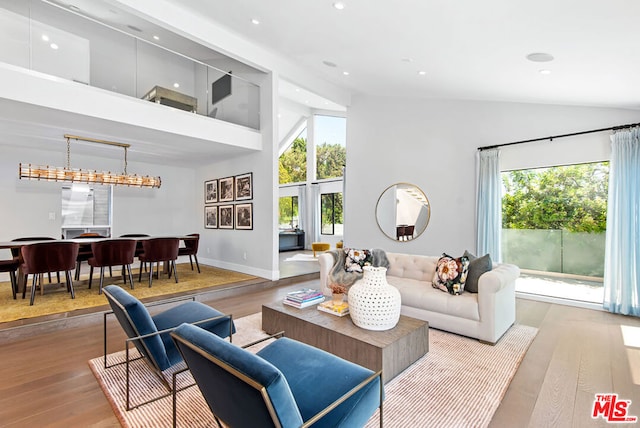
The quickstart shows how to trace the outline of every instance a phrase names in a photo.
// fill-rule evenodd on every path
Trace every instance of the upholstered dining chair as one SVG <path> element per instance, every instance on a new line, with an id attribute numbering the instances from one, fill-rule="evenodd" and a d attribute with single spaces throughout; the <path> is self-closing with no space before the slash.
<path id="1" fill-rule="evenodd" d="M 103 290 L 113 312 L 104 314 L 104 366 L 106 370 L 118 364 L 108 365 L 107 356 L 107 316 L 113 314 L 128 337 L 125 344 L 126 358 L 126 409 L 129 410 L 167 396 L 171 392 L 171 387 L 163 372 L 183 361 L 182 356 L 170 336 L 170 332 L 183 323 L 197 324 L 202 328 L 218 337 L 233 339 L 232 335 L 235 331 L 232 315 L 226 315 L 202 303 L 194 301 L 192 296 L 162 301 L 144 305 L 127 291 L 116 285 L 107 285 Z M 131 360 L 129 351 L 131 343 L 135 347 L 150 369 L 159 379 L 169 392 L 166 394 L 148 401 L 131 405 L 130 390 L 130 372 L 129 367 Z M 166 304 L 175 304 L 179 300 L 191 300 L 172 307 L 162 312 L 152 315 L 148 312 L 148 307 Z"/>
<path id="2" fill-rule="evenodd" d="M 239 427 L 304 427 L 312 425 L 320 427 L 363 427 L 376 410 L 380 407 L 380 427 L 382 423 L 383 388 L 380 371 L 376 373 L 317 348 L 283 337 L 272 342 L 255 354 L 221 339 L 197 326 L 183 324 L 170 333 L 219 425 L 221 420 L 226 426 Z"/>
<path id="3" fill-rule="evenodd" d="M 105 267 L 122 266 L 123 272 L 123 278 L 125 285 L 128 277 L 131 289 L 135 288 L 134 287 L 131 269 L 131 265 L 134 259 L 136 246 L 136 241 L 132 239 L 114 239 L 95 242 L 91 243 L 91 252 L 93 256 L 87 261 L 90 266 L 89 281 L 89 289 L 92 285 L 93 271 L 95 267 L 100 267 L 100 275 L 99 294 L 102 294 Z"/>
<path id="4" fill-rule="evenodd" d="M 55 272 L 64 271 L 66 276 L 67 291 L 71 294 L 71 299 L 75 298 L 71 273 L 75 266 L 77 256 L 80 244 L 72 242 L 63 242 L 58 241 L 29 244 L 21 247 L 22 262 L 21 269 L 25 275 L 33 274 L 31 290 L 30 306 L 34 304 L 35 294 L 38 278 L 42 278 L 40 274 L 55 271 Z M 41 294 L 44 294 L 44 285 L 42 280 L 40 280 Z M 26 284 L 23 293 L 23 298 L 25 297 L 26 289 Z"/>
<path id="5" fill-rule="evenodd" d="M 132 233 L 130 234 L 126 234 L 120 235 L 120 238 L 147 238 L 151 236 L 147 234 L 137 233 Z M 142 240 L 137 240 L 135 255 L 135 257 L 139 257 L 139 255 L 143 253 L 144 250 L 142 244 Z M 145 262 L 144 265 L 145 272 L 147 271 L 147 267 Z"/>
<path id="6" fill-rule="evenodd" d="M 169 279 L 173 271 L 176 284 L 178 281 L 178 277 L 175 262 L 178 256 L 179 238 L 152 238 L 142 241 L 143 251 L 138 257 L 140 261 L 139 281 L 141 283 L 143 263 L 149 263 L 149 287 L 152 287 L 153 269 L 153 264 L 156 263 L 159 272 L 159 262 L 167 264 Z"/>
<path id="7" fill-rule="evenodd" d="M 37 241 L 52 241 L 57 239 L 51 237 L 22 237 L 11 240 L 13 242 Z M 11 251 L 13 257 L 18 259 L 21 257 L 21 253 L 20 248 L 12 248 Z M 51 272 L 47 272 L 49 281 L 49 283 L 52 283 Z M 58 284 L 60 282 L 60 273 L 56 271 Z"/>
<path id="8" fill-rule="evenodd" d="M 198 262 L 197 255 L 199 243 L 199 239 L 200 235 L 197 233 L 186 235 L 193 238 L 189 239 L 184 240 L 185 247 L 179 247 L 178 256 L 189 256 L 190 263 L 192 272 L 194 270 L 192 257 L 195 258 L 196 268 L 197 266 L 198 273 L 201 273 Z"/>
<path id="9" fill-rule="evenodd" d="M 82 262 L 87 262 L 92 256 L 91 243 L 81 243 L 80 246 L 78 256 L 76 261 L 75 280 L 79 280 L 80 278 L 81 268 Z M 88 239 L 105 238 L 105 236 L 99 234 L 94 232 L 88 232 L 80 234 L 73 239 Z M 112 276 L 111 268 L 110 270 L 110 276 Z"/>
<path id="10" fill-rule="evenodd" d="M 4 272 L 9 273 L 13 299 L 16 300 L 16 294 L 18 290 L 18 286 L 17 282 L 16 273 L 20 265 L 19 257 L 13 257 L 12 259 L 0 260 L 0 272 Z"/>

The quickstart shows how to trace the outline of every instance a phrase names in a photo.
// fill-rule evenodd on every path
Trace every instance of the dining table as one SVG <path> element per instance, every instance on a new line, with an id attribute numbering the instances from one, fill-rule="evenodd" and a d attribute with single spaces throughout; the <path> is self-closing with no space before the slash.
<path id="1" fill-rule="evenodd" d="M 54 240 L 37 240 L 15 241 L 0 241 L 0 249 L 19 249 L 26 245 L 41 243 L 64 242 L 74 242 L 82 244 L 90 244 L 94 242 L 98 242 L 107 240 L 122 239 L 129 239 L 137 241 L 147 240 L 155 238 L 177 238 L 182 241 L 186 241 L 198 239 L 198 237 L 190 235 L 157 235 L 159 236 L 129 237 L 92 237 L 74 238 Z M 25 276 L 22 272 L 22 267 L 20 266 L 18 270 L 17 279 L 17 292 L 22 292 L 26 285 Z M 167 270 L 167 266 L 163 267 Z"/>

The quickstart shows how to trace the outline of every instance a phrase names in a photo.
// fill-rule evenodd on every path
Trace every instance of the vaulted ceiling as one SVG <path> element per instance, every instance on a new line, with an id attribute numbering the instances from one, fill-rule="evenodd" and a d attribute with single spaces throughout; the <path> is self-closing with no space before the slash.
<path id="1" fill-rule="evenodd" d="M 625 0 L 483 0 L 404 0 L 400 1 L 366 0 L 280 0 L 276 1 L 252 0 L 233 1 L 223 0 L 168 0 L 201 15 L 255 43 L 289 58 L 316 74 L 358 93 L 390 96 L 487 100 L 634 108 L 640 108 L 640 86 L 636 82 L 640 71 L 639 39 L 640 2 Z M 537 62 L 526 59 L 531 53 L 548 53 L 554 58 L 549 62 Z"/>
<path id="2" fill-rule="evenodd" d="M 538 0 L 534 1 L 486 0 L 482 2 L 471 0 L 403 0 L 397 3 L 374 0 L 315 1 L 280 0 L 276 3 L 262 0 L 161 0 L 179 6 L 274 54 L 294 62 L 308 72 L 352 93 L 416 98 L 486 100 L 613 107 L 640 109 L 640 85 L 635 84 L 640 71 L 640 57 L 638 53 L 640 2 L 624 0 Z M 161 32 L 162 45 L 200 60 L 213 59 L 215 53 L 140 17 L 117 9 L 118 0 L 50 0 L 66 8 L 72 8 L 128 32 L 146 34 Z M 4 120 L 2 124 L 5 132 L 21 144 L 44 139 L 57 139 L 62 131 L 41 121 L 39 128 Z M 280 87 L 282 97 L 322 109 L 322 97 L 299 88 L 285 80 Z M 153 140 L 153 145 L 143 158 L 151 162 L 171 162 L 171 155 L 160 160 L 163 144 L 175 146 L 173 137 L 156 134 L 135 135 L 138 141 Z M 196 141 L 183 155 L 182 161 L 212 159 L 224 152 L 224 148 Z M 103 138 L 111 133 L 99 124 L 87 122 L 84 128 L 99 129 Z M 0 6 L 25 7 L 21 0 L 0 0 Z M 11 106 L 4 105 L 1 110 L 10 116 Z"/>

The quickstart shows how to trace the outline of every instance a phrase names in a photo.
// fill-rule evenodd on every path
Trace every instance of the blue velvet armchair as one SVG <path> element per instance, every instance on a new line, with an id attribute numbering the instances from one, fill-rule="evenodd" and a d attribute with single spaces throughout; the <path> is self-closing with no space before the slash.
<path id="1" fill-rule="evenodd" d="M 128 337 L 125 344 L 126 358 L 126 405 L 127 411 L 169 395 L 171 387 L 163 372 L 183 361 L 182 357 L 170 335 L 171 331 L 181 324 L 186 323 L 196 324 L 217 337 L 226 338 L 232 338 L 235 328 L 231 315 L 226 315 L 204 304 L 192 300 L 179 304 L 152 316 L 145 305 L 118 285 L 108 285 L 103 290 L 113 311 L 104 314 L 104 368 L 114 367 L 107 365 L 107 316 L 113 313 Z M 130 394 L 130 371 L 129 366 L 130 360 L 129 351 L 131 342 L 149 367 L 157 376 L 169 392 L 165 395 L 146 402 L 131 405 Z M 174 303 L 185 298 L 158 302 L 151 305 Z"/>
<path id="2" fill-rule="evenodd" d="M 363 427 L 376 410 L 380 407 L 380 427 L 382 423 L 383 389 L 380 372 L 375 372 L 308 345 L 286 338 L 277 339 L 255 354 L 226 341 L 196 326 L 184 324 L 170 333 L 174 340 L 216 420 L 232 427 L 304 427 L 312 425 L 319 427 Z"/>

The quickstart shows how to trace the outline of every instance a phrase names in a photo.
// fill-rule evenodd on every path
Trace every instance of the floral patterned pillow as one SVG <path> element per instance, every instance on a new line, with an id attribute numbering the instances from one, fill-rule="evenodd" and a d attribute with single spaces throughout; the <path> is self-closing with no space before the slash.
<path id="1" fill-rule="evenodd" d="M 368 250 L 363 250 L 344 248 L 345 256 L 345 271 L 350 272 L 355 272 L 362 273 L 363 271 L 362 267 L 371 264 L 371 252 Z"/>
<path id="2" fill-rule="evenodd" d="M 463 292 L 468 273 L 469 259 L 465 256 L 454 258 L 444 253 L 437 262 L 436 269 L 432 283 L 433 287 L 457 296 Z"/>

